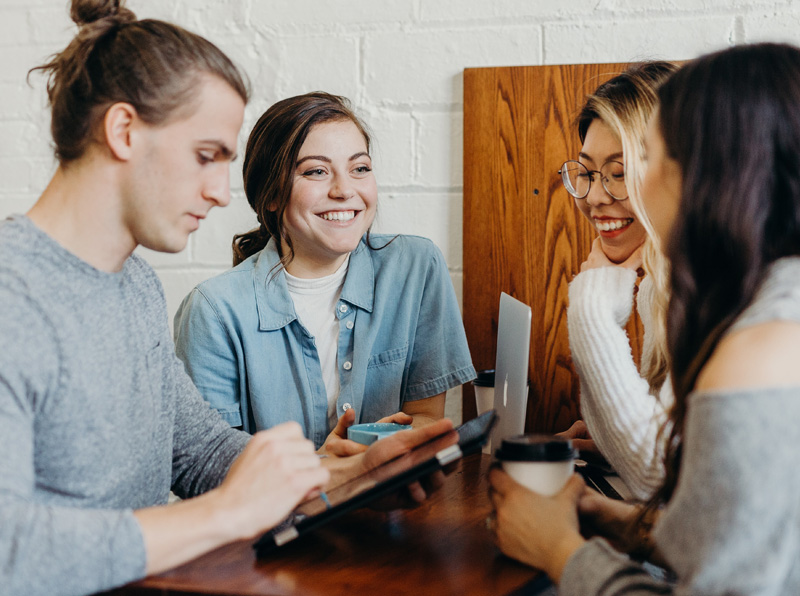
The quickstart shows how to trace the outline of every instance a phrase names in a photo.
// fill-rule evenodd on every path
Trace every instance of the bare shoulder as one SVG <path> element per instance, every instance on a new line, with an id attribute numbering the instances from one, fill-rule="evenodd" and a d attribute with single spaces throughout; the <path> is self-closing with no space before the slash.
<path id="1" fill-rule="evenodd" d="M 717 347 L 697 378 L 696 390 L 735 389 L 743 389 L 800 385 L 800 323 L 791 321 L 772 321 L 739 330 L 726 337 Z"/>

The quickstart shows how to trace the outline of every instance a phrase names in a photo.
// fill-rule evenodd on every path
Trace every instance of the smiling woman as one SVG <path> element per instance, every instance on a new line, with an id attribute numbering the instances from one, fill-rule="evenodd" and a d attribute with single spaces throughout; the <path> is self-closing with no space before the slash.
<path id="1" fill-rule="evenodd" d="M 571 354 L 580 380 L 582 421 L 566 432 L 572 439 L 592 439 L 636 498 L 647 498 L 659 485 L 664 474 L 658 435 L 673 397 L 667 375 L 663 323 L 665 312 L 664 259 L 645 230 L 652 227 L 641 205 L 640 191 L 644 175 L 643 142 L 648 117 L 656 107 L 656 88 L 675 67 L 663 61 L 636 65 L 600 86 L 586 101 L 578 117 L 578 131 L 583 144 L 577 161 L 568 161 L 561 167 L 562 181 L 583 215 L 592 223 L 598 233 L 591 252 L 569 289 L 568 327 Z M 638 296 L 636 308 L 644 326 L 641 371 L 636 367 L 624 326 L 631 315 L 634 295 Z"/>
<path id="2" fill-rule="evenodd" d="M 800 516 L 795 446 L 800 440 L 800 271 L 800 48 L 777 43 L 734 47 L 696 59 L 671 76 L 658 90 L 659 110 L 646 137 L 648 165 L 644 187 L 648 213 L 666 248 L 671 268 L 668 318 L 670 359 L 674 378 L 674 405 L 670 412 L 671 430 L 666 445 L 666 474 L 663 485 L 644 511 L 629 503 L 609 502 L 574 478 L 552 499 L 527 491 L 497 469 L 491 474 L 498 546 L 507 554 L 543 570 L 559 582 L 559 595 L 763 594 L 793 596 L 800 593 Z M 638 552 L 672 571 L 673 582 L 662 582 L 610 544 L 630 549 L 632 537 Z M 586 543 L 582 535 L 597 534 Z"/>
<path id="3" fill-rule="evenodd" d="M 292 259 L 286 265 L 287 272 L 300 278 L 314 278 L 334 273 L 357 245 L 362 236 L 367 233 L 374 219 L 377 203 L 377 188 L 365 137 L 351 120 L 320 123 L 312 128 L 301 148 L 296 163 L 289 203 L 284 213 L 286 236 L 291 239 L 293 250 Z M 289 253 L 288 240 L 282 240 L 282 253 Z"/>
<path id="4" fill-rule="evenodd" d="M 634 213 L 625 181 L 625 166 L 620 136 L 600 118 L 594 118 L 589 125 L 583 140 L 583 146 L 577 162 L 569 162 L 572 166 L 564 169 L 569 175 L 563 178 L 580 211 L 597 228 L 603 252 L 612 263 L 623 263 L 645 242 L 645 229 Z M 570 188 L 567 181 L 575 187 Z"/>
<path id="5" fill-rule="evenodd" d="M 291 419 L 298 422 L 320 450 L 339 455 L 355 454 L 365 448 L 345 438 L 347 427 L 357 422 L 392 421 L 420 426 L 443 416 L 445 391 L 475 377 L 453 288 L 443 256 L 430 240 L 409 236 L 384 236 L 369 233 L 377 208 L 377 187 L 372 168 L 369 133 L 343 98 L 319 92 L 289 98 L 271 106 L 255 125 L 248 142 L 244 162 L 245 192 L 261 226 L 234 238 L 234 269 L 199 285 L 184 300 L 174 320 L 177 351 L 204 397 L 233 425 L 253 433 Z"/>

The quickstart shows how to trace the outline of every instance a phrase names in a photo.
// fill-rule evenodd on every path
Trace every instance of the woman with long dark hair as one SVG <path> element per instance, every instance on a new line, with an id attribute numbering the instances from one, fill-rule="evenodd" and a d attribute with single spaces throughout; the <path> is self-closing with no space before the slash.
<path id="1" fill-rule="evenodd" d="M 666 457 L 667 475 L 662 489 L 643 511 L 621 504 L 611 504 L 586 490 L 580 480 L 574 477 L 560 494 L 550 500 L 526 491 L 499 470 L 491 473 L 498 545 L 509 555 L 543 569 L 561 584 L 561 594 L 800 594 L 800 481 L 795 473 L 795 448 L 800 440 L 800 270 L 800 49 L 787 45 L 763 44 L 733 48 L 700 58 L 673 75 L 659 90 L 660 107 L 649 128 L 646 143 L 649 164 L 643 191 L 645 207 L 671 261 L 668 343 L 675 398 Z M 600 538 L 584 541 L 579 532 L 579 512 L 610 538 L 621 538 L 612 531 L 636 522 L 640 531 L 636 545 L 674 571 L 678 585 L 660 583 Z"/>
<path id="2" fill-rule="evenodd" d="M 260 225 L 254 230 L 234 237 L 234 269 L 199 285 L 184 300 L 175 318 L 176 349 L 202 394 L 230 424 L 252 433 L 289 420 L 297 421 L 318 448 L 341 455 L 362 451 L 364 447 L 346 439 L 346 428 L 355 422 L 394 421 L 418 426 L 444 417 L 445 391 L 475 377 L 453 286 L 442 254 L 430 240 L 408 235 L 392 236 L 369 233 L 377 211 L 377 186 L 372 166 L 370 135 L 345 98 L 317 92 L 281 100 L 263 113 L 250 135 L 244 159 L 244 189 Z"/>

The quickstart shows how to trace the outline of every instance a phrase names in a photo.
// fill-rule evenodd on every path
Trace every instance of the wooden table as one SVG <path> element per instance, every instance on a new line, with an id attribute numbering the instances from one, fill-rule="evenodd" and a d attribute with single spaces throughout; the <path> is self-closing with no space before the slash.
<path id="1" fill-rule="evenodd" d="M 492 542 L 484 521 L 490 510 L 487 492 L 487 476 L 490 458 L 486 455 L 476 454 L 465 458 L 460 468 L 447 477 L 444 485 L 432 498 L 415 510 L 385 513 L 363 510 L 346 515 L 314 533 L 284 547 L 282 551 L 264 560 L 256 560 L 250 541 L 242 541 L 223 547 L 172 571 L 140 581 L 109 593 L 116 596 L 189 595 L 287 596 L 302 595 L 327 596 L 434 594 L 459 596 L 528 593 L 539 574 L 534 570 L 501 555 Z"/>

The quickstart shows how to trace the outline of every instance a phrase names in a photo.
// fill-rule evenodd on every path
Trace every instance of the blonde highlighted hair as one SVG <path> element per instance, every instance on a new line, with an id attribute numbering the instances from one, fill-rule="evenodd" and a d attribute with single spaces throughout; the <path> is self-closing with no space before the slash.
<path id="1" fill-rule="evenodd" d="M 649 119 L 657 107 L 657 88 L 678 68 L 670 62 L 654 61 L 632 65 L 624 72 L 599 86 L 593 94 L 588 97 L 577 119 L 580 141 L 584 141 L 591 122 L 596 119 L 600 120 L 615 132 L 621 143 L 623 152 L 626 185 L 633 211 L 647 232 L 643 253 L 644 268 L 651 278 L 654 289 L 651 305 L 651 316 L 653 328 L 647 330 L 652 336 L 653 349 L 642 356 L 641 373 L 648 382 L 653 394 L 657 395 L 666 378 L 669 368 L 666 332 L 666 314 L 669 297 L 669 265 L 660 247 L 651 222 L 643 207 L 641 193 L 645 170 L 644 137 Z"/>

